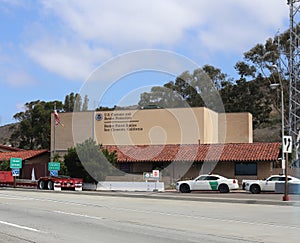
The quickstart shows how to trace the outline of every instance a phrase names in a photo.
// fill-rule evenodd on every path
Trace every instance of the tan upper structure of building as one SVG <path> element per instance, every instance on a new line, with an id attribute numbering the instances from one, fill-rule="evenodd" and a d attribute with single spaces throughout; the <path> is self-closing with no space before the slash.
<path id="1" fill-rule="evenodd" d="M 152 145 L 175 144 L 212 144 L 235 143 L 253 143 L 252 115 L 249 113 L 217 113 L 207 108 L 200 107 L 198 108 L 151 109 L 129 110 L 99 111 L 68 113 L 60 113 L 59 116 L 62 125 L 54 126 L 55 121 L 53 115 L 51 122 L 51 151 L 66 152 L 68 148 L 73 147 L 87 139 L 92 138 L 98 143 L 104 145 Z"/>

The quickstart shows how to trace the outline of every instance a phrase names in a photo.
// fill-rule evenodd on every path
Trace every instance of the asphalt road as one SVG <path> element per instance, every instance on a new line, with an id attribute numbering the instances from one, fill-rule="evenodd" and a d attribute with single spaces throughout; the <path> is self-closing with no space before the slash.
<path id="1" fill-rule="evenodd" d="M 63 193 L 26 190 L 0 189 L 0 242 L 157 242 L 298 242 L 300 234 L 300 206 L 284 206 L 242 203 L 197 201 L 180 198 L 180 200 L 168 198 L 164 199 L 155 194 L 151 193 L 147 195 L 155 195 L 155 199 L 147 196 L 143 193 L 134 193 L 139 197 L 130 196 L 130 193 L 114 193 L 108 194 L 79 192 L 75 193 Z M 181 197 L 183 194 L 165 193 L 172 195 Z M 195 197 L 202 197 L 206 194 L 195 194 Z M 209 194 L 208 199 L 218 195 Z"/>

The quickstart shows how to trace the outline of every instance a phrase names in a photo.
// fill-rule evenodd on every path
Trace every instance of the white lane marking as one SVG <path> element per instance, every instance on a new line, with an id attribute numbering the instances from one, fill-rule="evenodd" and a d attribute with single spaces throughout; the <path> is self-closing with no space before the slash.
<path id="1" fill-rule="evenodd" d="M 0 224 L 2 224 L 18 228 L 30 231 L 37 232 L 43 232 L 37 229 L 32 228 L 25 226 L 15 224 L 3 221 L 0 221 Z"/>
<path id="2" fill-rule="evenodd" d="M 104 218 L 92 216 L 87 215 L 83 214 L 71 213 L 60 211 L 52 211 L 55 213 L 67 215 L 81 217 L 88 218 L 92 219 L 103 220 Z"/>

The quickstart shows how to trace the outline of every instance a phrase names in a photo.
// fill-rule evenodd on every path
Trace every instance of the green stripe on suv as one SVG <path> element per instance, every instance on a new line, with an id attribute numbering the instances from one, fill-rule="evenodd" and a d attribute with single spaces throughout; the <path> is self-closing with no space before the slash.
<path id="1" fill-rule="evenodd" d="M 212 190 L 217 190 L 218 188 L 218 182 L 216 181 L 210 181 L 209 183 Z"/>

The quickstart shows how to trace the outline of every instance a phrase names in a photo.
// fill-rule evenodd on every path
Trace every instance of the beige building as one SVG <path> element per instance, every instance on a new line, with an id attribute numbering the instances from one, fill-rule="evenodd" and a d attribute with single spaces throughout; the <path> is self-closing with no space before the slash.
<path id="1" fill-rule="evenodd" d="M 93 139 L 98 143 L 104 145 L 151 145 L 174 144 L 202 144 L 235 143 L 253 143 L 252 122 L 252 115 L 249 113 L 217 113 L 207 108 L 199 108 L 154 109 L 104 111 L 98 112 L 60 113 L 59 116 L 62 125 L 54 126 L 54 116 L 51 122 L 51 151 L 64 152 L 69 148 L 89 138 Z"/>
<path id="2" fill-rule="evenodd" d="M 162 173 L 163 179 L 167 185 L 179 179 L 195 177 L 200 173 L 217 173 L 229 177 L 234 177 L 240 180 L 244 178 L 260 179 L 274 173 L 278 160 L 280 143 L 253 143 L 252 115 L 248 113 L 217 113 L 207 108 L 151 109 L 131 110 L 97 111 L 59 114 L 61 125 L 55 125 L 54 115 L 52 116 L 51 137 L 51 152 L 67 153 L 67 149 L 90 138 L 101 144 L 110 151 L 116 151 L 118 159 L 117 166 L 121 171 L 128 173 L 125 177 L 114 177 L 108 176 L 109 180 L 143 180 L 143 172 L 159 169 Z"/>

